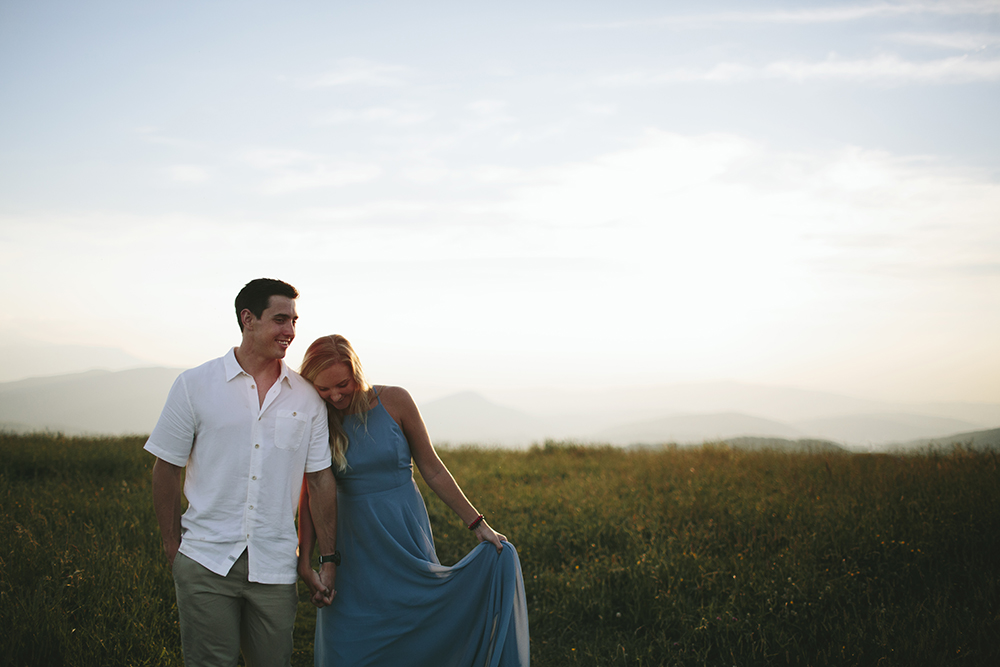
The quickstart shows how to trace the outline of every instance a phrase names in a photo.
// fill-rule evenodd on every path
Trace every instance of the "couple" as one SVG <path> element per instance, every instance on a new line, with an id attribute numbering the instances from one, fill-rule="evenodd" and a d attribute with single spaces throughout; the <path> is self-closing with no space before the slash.
<path id="1" fill-rule="evenodd" d="M 404 388 L 368 385 L 351 345 L 342 336 L 321 337 L 308 348 L 299 376 L 282 362 L 295 333 L 297 290 L 280 280 L 260 279 L 249 282 L 236 298 L 236 313 L 242 333 L 242 343 L 224 356 L 180 374 L 145 449 L 157 457 L 153 467 L 154 507 L 175 582 L 185 665 L 236 665 L 240 651 L 248 667 L 288 666 L 297 599 L 296 576 L 301 574 L 317 607 L 316 666 L 365 665 L 528 665 L 527 613 L 517 552 L 471 505 L 434 450 L 418 410 Z M 428 485 L 463 521 L 481 543 L 455 566 L 441 566 L 436 556 L 426 508 L 412 479 L 412 458 Z M 188 509 L 181 515 L 181 476 Z M 313 569 L 313 547 L 319 548 L 319 571 Z M 299 539 L 293 519 L 299 506 Z"/>

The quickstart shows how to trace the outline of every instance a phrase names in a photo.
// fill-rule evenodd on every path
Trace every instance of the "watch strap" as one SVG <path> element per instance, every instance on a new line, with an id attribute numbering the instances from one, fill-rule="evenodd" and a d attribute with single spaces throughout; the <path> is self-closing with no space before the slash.
<path id="1" fill-rule="evenodd" d="M 338 566 L 341 564 L 341 555 L 339 550 L 335 550 L 333 554 L 325 555 L 320 555 L 319 560 L 321 567 L 324 563 L 331 562 Z"/>

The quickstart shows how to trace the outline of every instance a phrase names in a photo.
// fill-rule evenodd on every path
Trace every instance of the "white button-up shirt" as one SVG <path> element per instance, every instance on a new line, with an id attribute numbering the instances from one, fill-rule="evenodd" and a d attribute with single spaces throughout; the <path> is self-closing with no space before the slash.
<path id="1" fill-rule="evenodd" d="M 180 552 L 223 577 L 246 548 L 248 552 L 250 581 L 273 584 L 296 583 L 297 537 L 294 521 L 304 473 L 320 471 L 331 466 L 326 406 L 309 383 L 281 362 L 281 374 L 260 404 L 255 379 L 241 368 L 232 348 L 227 355 L 182 373 L 174 383 L 160 417 L 144 449 L 170 464 L 186 467 L 184 491 L 189 506 L 182 516 Z"/>

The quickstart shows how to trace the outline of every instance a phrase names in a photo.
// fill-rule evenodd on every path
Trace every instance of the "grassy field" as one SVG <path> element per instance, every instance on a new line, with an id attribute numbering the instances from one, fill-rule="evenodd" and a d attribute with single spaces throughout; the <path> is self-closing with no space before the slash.
<path id="1" fill-rule="evenodd" d="M 519 547 L 525 579 L 534 665 L 1000 665 L 1000 476 L 996 454 L 963 452 L 909 456 L 745 452 L 713 447 L 648 451 L 550 445 L 524 452 L 446 448 L 441 455 L 474 503 Z M 0 665 L 39 666 L 181 665 L 172 583 L 160 547 L 150 492 L 151 457 L 141 451 L 144 438 L 93 439 L 0 435 Z M 455 562 L 473 546 L 469 532 L 424 488 L 442 562 Z M 293 665 L 310 665 L 314 611 L 302 598 Z"/>

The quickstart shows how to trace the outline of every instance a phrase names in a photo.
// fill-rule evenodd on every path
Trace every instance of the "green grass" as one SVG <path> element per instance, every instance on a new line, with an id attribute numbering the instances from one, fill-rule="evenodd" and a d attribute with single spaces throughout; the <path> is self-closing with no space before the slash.
<path id="1" fill-rule="evenodd" d="M 640 451 L 551 445 L 526 451 L 444 449 L 441 455 L 475 505 L 519 548 L 525 579 L 534 665 L 996 665 L 1000 659 L 1000 476 L 996 454 L 965 452 L 908 456 L 744 452 L 712 447 Z M 144 438 L 82 439 L 48 435 L 0 436 L 0 634 L 4 639 L 2 665 L 181 665 L 172 582 L 161 551 L 149 484 L 152 458 L 141 450 Z M 442 562 L 456 562 L 474 545 L 465 527 L 422 485 Z M 302 593 L 293 665 L 311 665 L 312 630 L 315 614 Z"/>

